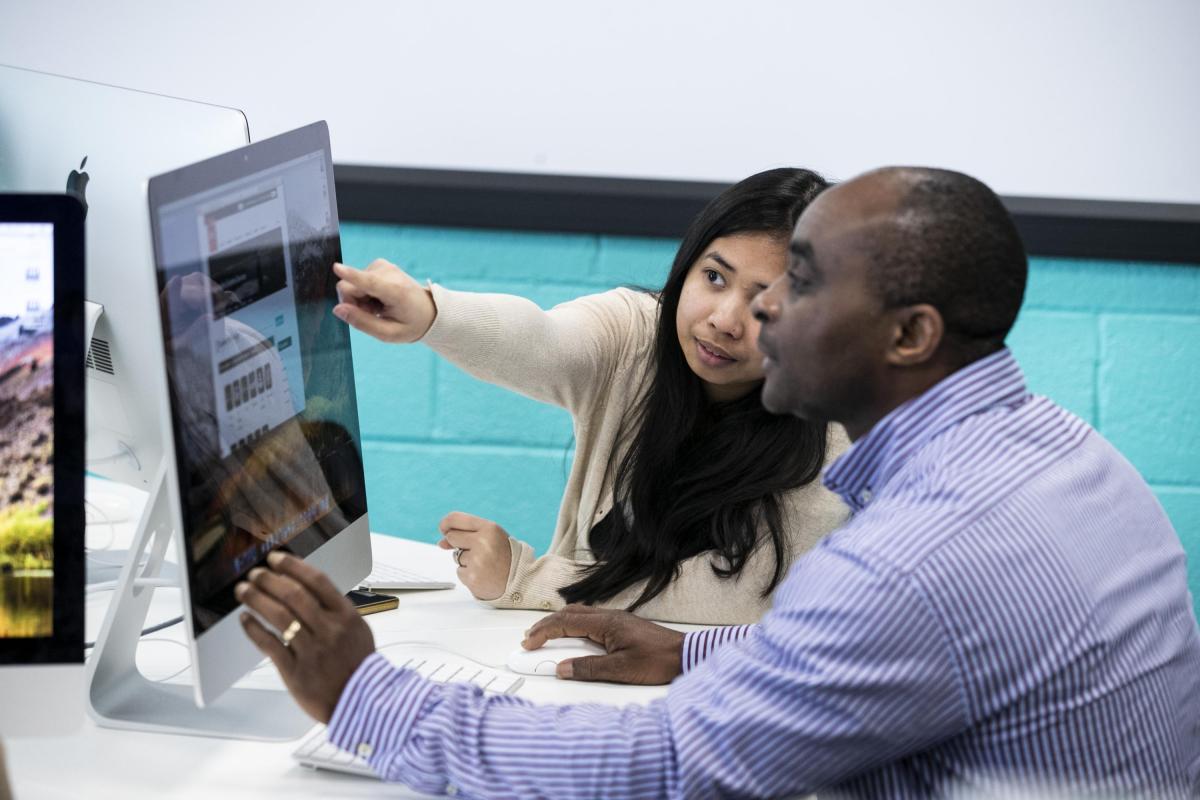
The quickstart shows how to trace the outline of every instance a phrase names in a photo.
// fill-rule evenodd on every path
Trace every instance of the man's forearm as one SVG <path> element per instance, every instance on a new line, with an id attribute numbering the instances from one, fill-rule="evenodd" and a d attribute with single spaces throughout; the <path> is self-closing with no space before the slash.
<path id="1" fill-rule="evenodd" d="M 342 749 L 363 757 L 384 780 L 403 782 L 418 791 L 462 797 L 663 797 L 677 793 L 677 767 L 665 709 L 661 703 L 623 708 L 595 705 L 566 707 L 540 706 L 509 696 L 489 696 L 468 685 L 437 685 L 420 678 L 415 672 L 396 668 L 378 654 L 369 657 L 352 677 L 329 724 L 329 740 Z"/>

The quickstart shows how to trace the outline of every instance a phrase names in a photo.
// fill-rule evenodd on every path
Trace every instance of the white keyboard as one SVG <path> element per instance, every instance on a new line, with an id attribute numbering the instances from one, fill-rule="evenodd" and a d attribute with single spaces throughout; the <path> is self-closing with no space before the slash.
<path id="1" fill-rule="evenodd" d="M 433 579 L 423 575 L 398 568 L 387 564 L 375 563 L 370 574 L 360 582 L 357 588 L 369 591 L 416 590 L 439 589 L 449 589 L 454 587 L 454 583 Z"/>
<path id="2" fill-rule="evenodd" d="M 465 658 L 417 646 L 398 654 L 392 653 L 389 657 L 396 665 L 413 669 L 424 677 L 439 683 L 472 683 L 488 693 L 503 694 L 514 694 L 524 682 L 524 677 L 483 667 Z M 336 747 L 327 740 L 325 726 L 320 726 L 291 754 L 294 759 L 304 766 L 315 769 L 324 769 L 371 777 L 377 777 L 365 760 Z"/>

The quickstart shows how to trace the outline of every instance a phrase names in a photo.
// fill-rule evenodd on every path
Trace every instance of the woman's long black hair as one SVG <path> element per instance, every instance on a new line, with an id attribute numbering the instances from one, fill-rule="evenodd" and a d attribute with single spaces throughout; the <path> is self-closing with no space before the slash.
<path id="1" fill-rule="evenodd" d="M 788 241 L 801 211 L 829 184 L 815 172 L 791 168 L 768 170 L 745 179 L 717 196 L 688 227 L 661 293 L 650 383 L 643 402 L 631 420 L 637 431 L 615 475 L 613 508 L 591 532 L 590 545 L 596 561 L 583 569 L 579 580 L 559 591 L 567 602 L 599 603 L 644 580 L 645 588 L 628 609 L 633 611 L 662 592 L 679 573 L 681 561 L 712 550 L 711 569 L 722 578 L 737 575 L 759 543 L 764 523 L 774 550 L 775 572 L 761 595 L 767 597 L 785 575 L 787 550 L 779 495 L 816 479 L 825 459 L 826 427 L 787 415 L 771 415 L 760 405 L 761 386 L 735 402 L 710 403 L 700 380 L 686 362 L 677 336 L 676 317 L 682 288 L 689 271 L 715 239 L 736 234 L 763 233 Z"/>

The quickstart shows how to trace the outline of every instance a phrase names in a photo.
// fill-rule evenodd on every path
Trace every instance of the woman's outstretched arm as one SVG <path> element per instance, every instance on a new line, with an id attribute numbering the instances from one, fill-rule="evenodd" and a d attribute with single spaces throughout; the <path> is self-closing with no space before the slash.
<path id="1" fill-rule="evenodd" d="M 574 412 L 593 396 L 635 348 L 647 346 L 652 337 L 656 302 L 651 296 L 623 288 L 566 302 L 546 311 L 527 299 L 512 295 L 453 291 L 437 285 L 422 286 L 400 268 L 378 260 L 364 271 L 336 264 L 341 300 L 333 312 L 358 330 L 386 342 L 421 342 L 475 377 Z"/>

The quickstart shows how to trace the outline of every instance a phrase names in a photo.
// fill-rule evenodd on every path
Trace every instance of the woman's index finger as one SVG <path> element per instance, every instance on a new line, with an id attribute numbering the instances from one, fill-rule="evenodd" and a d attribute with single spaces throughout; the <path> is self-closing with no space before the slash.
<path id="1" fill-rule="evenodd" d="M 333 266 L 333 271 L 338 278 L 370 294 L 377 281 L 377 277 L 366 270 L 362 270 L 336 261 Z"/>

